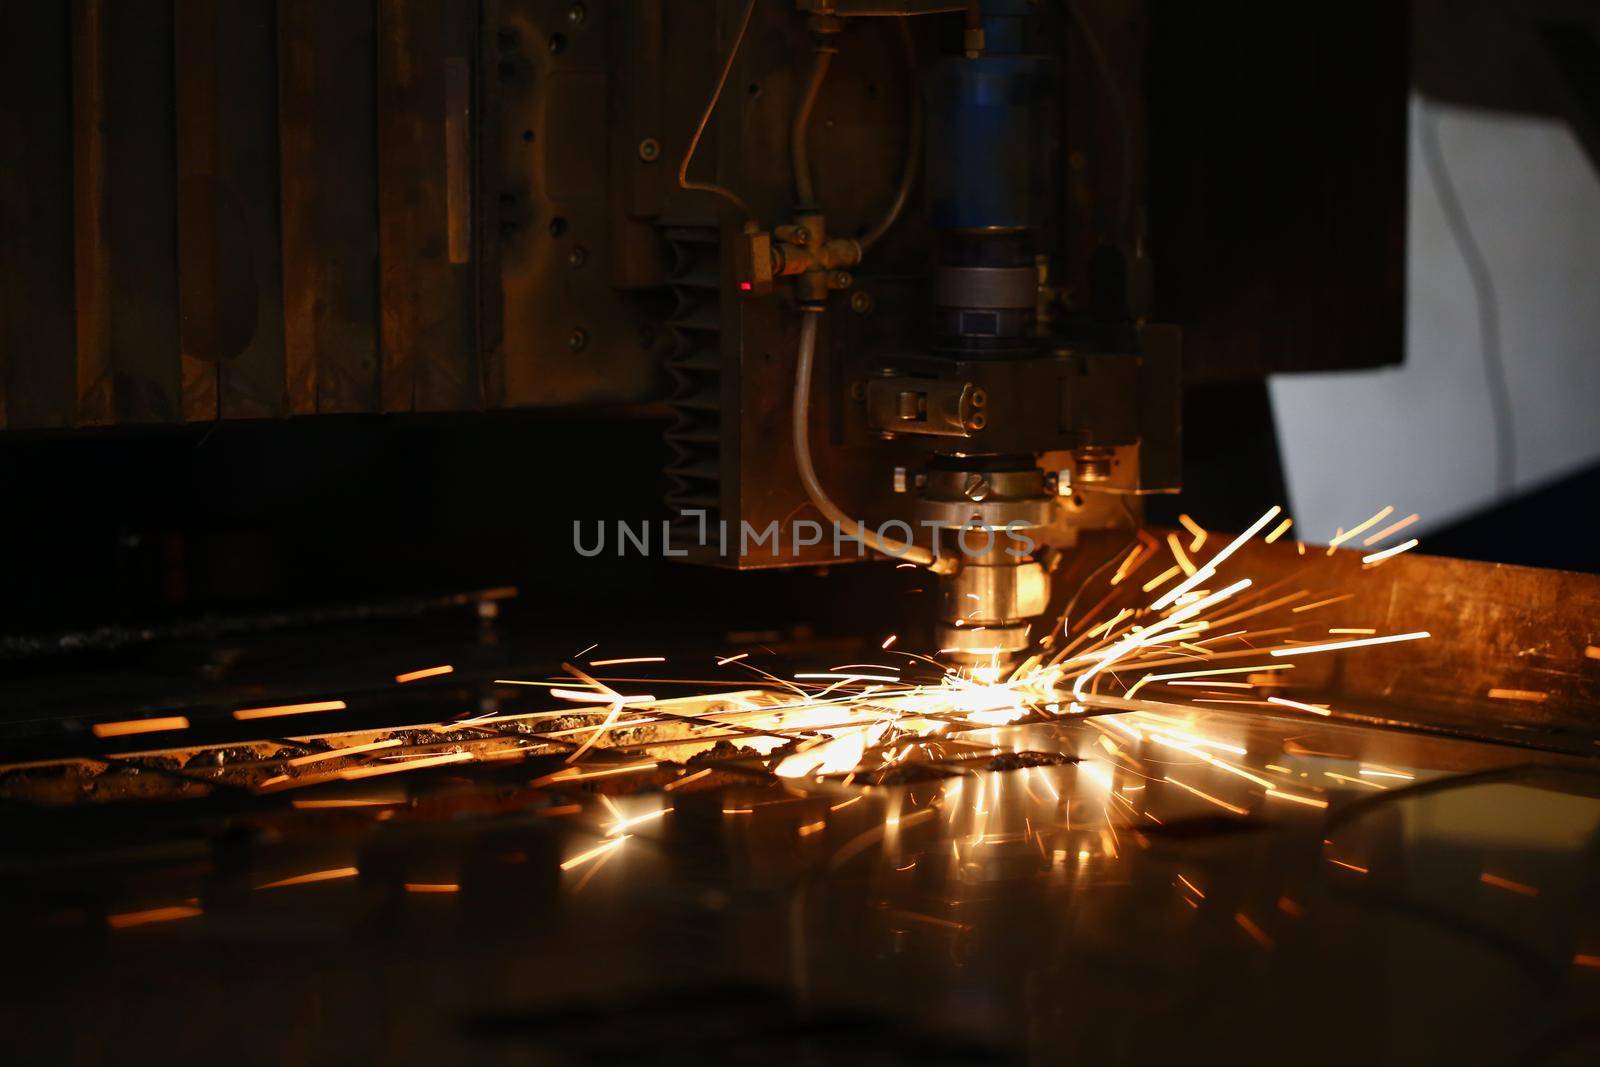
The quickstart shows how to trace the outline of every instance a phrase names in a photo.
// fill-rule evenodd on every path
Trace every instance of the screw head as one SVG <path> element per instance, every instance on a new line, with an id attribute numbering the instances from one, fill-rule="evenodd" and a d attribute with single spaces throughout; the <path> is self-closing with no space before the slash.
<path id="1" fill-rule="evenodd" d="M 991 487 L 987 479 L 980 474 L 969 474 L 963 487 L 963 494 L 973 501 L 981 501 L 989 495 Z"/>
<path id="2" fill-rule="evenodd" d="M 982 408 L 986 406 L 987 400 L 987 395 L 985 390 L 981 389 L 977 389 L 972 392 L 970 399 L 974 408 Z"/>
<path id="3" fill-rule="evenodd" d="M 654 138 L 646 138 L 639 143 L 638 150 L 639 159 L 647 163 L 654 162 L 659 159 L 661 151 L 660 143 Z"/>
<path id="4" fill-rule="evenodd" d="M 850 288 L 853 284 L 853 277 L 849 271 L 837 270 L 828 274 L 827 283 L 830 288 L 842 290 Z"/>
<path id="5" fill-rule="evenodd" d="M 873 310 L 874 300 L 871 294 L 865 290 L 858 290 L 851 294 L 850 308 L 859 314 L 868 314 Z"/>
<path id="6" fill-rule="evenodd" d="M 588 254 L 586 248 L 581 245 L 576 245 L 569 251 L 568 260 L 569 265 L 575 268 L 581 268 L 587 261 Z"/>
<path id="7" fill-rule="evenodd" d="M 586 347 L 589 339 L 586 331 L 581 328 L 574 328 L 570 333 L 568 339 L 569 348 L 574 352 L 581 351 Z"/>
<path id="8" fill-rule="evenodd" d="M 566 16 L 569 23 L 574 26 L 580 25 L 584 20 L 586 16 L 586 9 L 584 4 L 580 3 L 574 3 L 569 9 Z"/>

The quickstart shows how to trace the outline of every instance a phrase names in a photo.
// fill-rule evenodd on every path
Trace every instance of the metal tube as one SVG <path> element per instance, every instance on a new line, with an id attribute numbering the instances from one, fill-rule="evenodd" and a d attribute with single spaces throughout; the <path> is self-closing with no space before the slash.
<path id="1" fill-rule="evenodd" d="M 830 48 L 818 46 L 805 88 L 796 110 L 791 129 L 791 150 L 797 201 L 800 207 L 816 207 L 814 184 L 809 158 L 808 137 L 810 118 L 817 98 L 830 66 L 834 51 Z"/>
<path id="2" fill-rule="evenodd" d="M 902 40 L 909 80 L 910 115 L 907 155 L 895 196 L 885 216 L 859 240 L 864 253 L 881 239 L 900 217 L 907 203 L 918 172 L 919 161 L 923 151 L 924 124 L 921 88 L 917 82 L 915 46 L 906 17 L 897 19 Z"/>
<path id="3" fill-rule="evenodd" d="M 802 307 L 802 322 L 796 364 L 792 427 L 792 441 L 798 473 L 809 498 L 823 516 L 847 533 L 859 529 L 862 542 L 870 549 L 903 561 L 929 566 L 935 563 L 932 552 L 915 545 L 886 539 L 846 515 L 830 498 L 818 480 L 812 461 L 808 422 L 811 379 L 819 317 L 824 309 L 819 306 Z"/>

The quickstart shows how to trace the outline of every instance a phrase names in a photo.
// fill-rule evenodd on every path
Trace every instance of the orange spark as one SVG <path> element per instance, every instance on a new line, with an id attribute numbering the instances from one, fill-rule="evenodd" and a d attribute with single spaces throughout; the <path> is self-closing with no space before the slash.
<path id="1" fill-rule="evenodd" d="M 244 721 L 317 712 L 343 710 L 347 707 L 346 702 L 342 700 L 327 701 L 235 710 L 232 714 L 236 720 Z"/>
<path id="2" fill-rule="evenodd" d="M 1235 916 L 1235 921 L 1250 937 L 1270 951 L 1274 946 L 1274 942 L 1258 925 L 1242 912 L 1237 912 Z"/>
<path id="3" fill-rule="evenodd" d="M 459 884 L 451 883 L 405 883 L 404 887 L 407 893 L 430 894 L 447 894 L 459 892 L 460 888 Z"/>
<path id="4" fill-rule="evenodd" d="M 1162 572 L 1143 585 L 1142 591 L 1149 593 L 1183 571 L 1182 567 L 1175 565 Z"/>
<path id="5" fill-rule="evenodd" d="M 1335 651 L 1350 648 L 1401 642 L 1428 638 L 1432 635 L 1427 630 L 1407 633 L 1320 644 L 1276 649 L 1269 654 L 1277 657 Z"/>
<path id="6" fill-rule="evenodd" d="M 740 661 L 747 658 L 750 653 L 746 652 L 735 655 L 717 659 L 715 664 L 718 666 Z"/>
<path id="7" fill-rule="evenodd" d="M 1281 896 L 1277 902 L 1278 909 L 1284 913 L 1294 918 L 1300 918 L 1304 916 L 1305 910 L 1301 905 L 1292 899 L 1286 896 Z"/>
<path id="8" fill-rule="evenodd" d="M 666 662 L 665 657 L 659 656 L 621 658 L 593 661 L 588 664 L 594 667 L 630 664 Z"/>
<path id="9" fill-rule="evenodd" d="M 404 797 L 390 798 L 319 798 L 293 799 L 290 804 L 296 809 L 329 809 L 390 806 L 405 803 Z"/>
<path id="10" fill-rule="evenodd" d="M 399 738 L 391 739 L 365 744 L 332 749 L 327 751 L 293 758 L 286 762 L 288 766 L 297 767 L 316 762 L 399 746 L 403 743 Z"/>
<path id="11" fill-rule="evenodd" d="M 1535 897 L 1539 895 L 1539 888 L 1518 882 L 1487 872 L 1482 872 L 1479 879 L 1481 883 L 1524 896 Z"/>
<path id="12" fill-rule="evenodd" d="M 1369 536 L 1363 542 L 1363 547 L 1369 547 L 1385 539 L 1393 534 L 1419 520 L 1419 514 L 1414 513 Z"/>
<path id="13" fill-rule="evenodd" d="M 1336 603 L 1353 598 L 1354 593 L 1348 593 L 1342 595 L 1336 596 L 1309 604 L 1296 607 L 1292 609 L 1292 612 L 1299 613 L 1330 605 Z"/>
<path id="14" fill-rule="evenodd" d="M 1333 713 L 1328 707 L 1310 704 L 1275 696 L 1268 696 L 1266 699 L 1268 703 L 1292 708 L 1321 716 L 1329 716 Z"/>
<path id="15" fill-rule="evenodd" d="M 1328 857 L 1328 862 L 1356 873 L 1364 875 L 1370 873 L 1368 868 L 1352 864 L 1330 857 Z"/>
<path id="16" fill-rule="evenodd" d="M 663 791 L 671 791 L 695 781 L 708 776 L 712 773 L 712 768 L 706 768 L 699 771 L 668 783 L 663 786 Z"/>
<path id="17" fill-rule="evenodd" d="M 1178 874 L 1177 879 L 1198 897 L 1204 899 L 1207 895 L 1185 877 L 1185 876 Z"/>
<path id="18" fill-rule="evenodd" d="M 528 784 L 532 787 L 626 774 L 655 769 L 660 765 L 657 761 L 652 760 L 638 763 L 603 768 L 595 770 L 584 771 L 577 768 L 568 768 L 533 780 Z"/>
<path id="19" fill-rule="evenodd" d="M 1548 697 L 1548 693 L 1541 691 L 1537 691 L 1497 688 L 1491 688 L 1487 695 L 1489 699 L 1493 699 L 1534 703 L 1543 703 Z"/>
<path id="20" fill-rule="evenodd" d="M 1321 772 L 1327 777 L 1353 784 L 1361 785 L 1374 789 L 1381 790 L 1385 787 L 1377 783 L 1366 781 L 1360 778 L 1353 777 L 1330 771 Z"/>
<path id="21" fill-rule="evenodd" d="M 560 865 L 562 871 L 567 871 L 573 869 L 610 852 L 621 846 L 629 839 L 629 835 L 623 835 L 617 838 L 597 846 L 567 860 Z"/>
<path id="22" fill-rule="evenodd" d="M 106 738 L 153 732 L 187 729 L 190 725 L 189 720 L 183 716 L 168 716 L 162 717 L 112 722 L 95 723 L 91 729 L 96 737 Z"/>
<path id="23" fill-rule="evenodd" d="M 1577 966 L 1596 968 L 1600 968 L 1600 955 L 1579 953 L 1574 955 L 1572 963 Z"/>
<path id="24" fill-rule="evenodd" d="M 1194 552 L 1200 550 L 1208 536 L 1207 531 L 1201 527 L 1191 518 L 1185 514 L 1181 514 L 1177 517 L 1179 522 L 1193 537 L 1188 550 Z"/>
<path id="25" fill-rule="evenodd" d="M 338 772 L 338 777 L 345 780 L 355 780 L 468 761 L 474 759 L 472 752 L 448 752 L 432 756 L 382 765 L 348 768 Z"/>
<path id="26" fill-rule="evenodd" d="M 1242 816 L 1250 814 L 1247 809 L 1230 804 L 1187 784 L 1166 776 L 1164 780 L 1185 790 L 1217 806 Z"/>
<path id="27" fill-rule="evenodd" d="M 1273 543 L 1277 540 L 1292 527 L 1293 522 L 1292 518 L 1286 518 L 1264 538 L 1264 542 L 1269 544 Z"/>
<path id="28" fill-rule="evenodd" d="M 1169 532 L 1167 536 L 1167 542 L 1174 558 L 1186 575 L 1193 575 L 1197 569 L 1185 552 L 1175 532 Z"/>
<path id="29" fill-rule="evenodd" d="M 1386 506 L 1373 516 L 1347 531 L 1341 529 L 1329 543 L 1327 554 L 1331 555 L 1340 545 L 1358 535 L 1385 518 L 1395 510 L 1392 506 Z"/>
<path id="30" fill-rule="evenodd" d="M 395 676 L 394 681 L 399 684 L 403 684 L 427 678 L 451 674 L 454 670 L 453 665 L 441 665 L 400 674 Z"/>
<path id="31" fill-rule="evenodd" d="M 359 873 L 358 868 L 351 866 L 310 872 L 258 885 L 253 888 L 261 890 L 293 886 L 354 877 Z"/>
<path id="32" fill-rule="evenodd" d="M 1265 791 L 1268 797 L 1290 801 L 1312 807 L 1326 809 L 1329 805 L 1327 801 L 1315 798 L 1307 797 L 1280 790 L 1274 787 L 1270 787 Z"/>
<path id="33" fill-rule="evenodd" d="M 1361 562 L 1366 565 L 1373 565 L 1414 548 L 1420 543 L 1414 538 L 1400 544 L 1384 550 L 1364 556 Z"/>
<path id="34" fill-rule="evenodd" d="M 550 690 L 551 695 L 557 698 L 579 703 L 613 705 L 635 705 L 653 702 L 656 697 L 647 694 L 623 697 L 611 691 L 558 689 Z"/>
<path id="35" fill-rule="evenodd" d="M 891 634 L 883 641 L 880 647 L 883 649 L 888 649 L 897 641 L 897 635 Z"/>
<path id="36" fill-rule="evenodd" d="M 203 914 L 203 909 L 193 906 L 169 906 L 137 911 L 111 914 L 105 919 L 112 929 L 123 929 L 146 924 L 190 918 Z"/>
<path id="37" fill-rule="evenodd" d="M 623 830 L 664 816 L 670 809 L 662 808 L 645 814 L 621 820 L 608 829 L 606 836 L 611 837 L 615 836 Z"/>
<path id="38" fill-rule="evenodd" d="M 1194 574 L 1164 594 L 1150 605 L 1152 610 L 1162 610 L 1181 596 L 1216 574 L 1217 567 L 1225 561 L 1278 515 L 1282 510 L 1280 506 L 1274 505 L 1265 514 L 1214 556 Z"/>

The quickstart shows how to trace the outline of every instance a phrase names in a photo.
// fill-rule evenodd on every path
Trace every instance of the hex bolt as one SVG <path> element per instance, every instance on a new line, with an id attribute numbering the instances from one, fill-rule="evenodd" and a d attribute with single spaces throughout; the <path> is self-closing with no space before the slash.
<path id="1" fill-rule="evenodd" d="M 838 270 L 829 272 L 827 282 L 830 288 L 842 290 L 850 288 L 853 284 L 853 276 L 847 271 Z"/>
<path id="2" fill-rule="evenodd" d="M 873 310 L 874 300 L 871 294 L 865 290 L 857 290 L 851 295 L 850 306 L 852 310 L 859 314 L 868 314 Z"/>

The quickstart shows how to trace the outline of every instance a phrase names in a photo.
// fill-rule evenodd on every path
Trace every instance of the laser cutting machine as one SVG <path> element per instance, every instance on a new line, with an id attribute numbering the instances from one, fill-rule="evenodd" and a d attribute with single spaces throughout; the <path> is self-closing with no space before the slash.
<path id="1" fill-rule="evenodd" d="M 827 522 L 940 572 L 936 645 L 964 658 L 1025 649 L 1048 600 L 1046 574 L 1086 531 L 1131 527 L 1148 499 L 1183 485 L 1180 398 L 1185 387 L 1257 390 L 1266 373 L 1393 363 L 1401 345 L 1405 61 L 1403 15 L 1381 4 L 1308 37 L 1285 36 L 1245 7 L 1201 14 L 1182 4 L 989 0 L 730 0 L 718 3 L 545 2 L 331 4 L 82 4 L 8 14 L 31 49 L 8 66 L 18 84 L 59 79 L 69 90 L 53 105 L 15 108 L 30 149 L 30 204 L 7 230 L 32 269 L 20 286 L 4 418 L 9 429 L 193 423 L 279 416 L 655 405 L 670 412 L 667 513 L 690 562 L 739 569 L 824 565 L 884 554 L 804 531 Z M 1253 450 L 1224 449 L 1204 426 L 1186 458 L 1212 498 L 1226 499 Z M 776 522 L 778 551 L 698 535 L 719 524 L 765 531 Z M 1226 46 L 1251 57 L 1220 71 L 1205 57 Z M 1025 539 L 978 537 L 973 525 L 1027 532 Z M 1360 75 L 1319 57 L 1362 54 Z M 1235 409 L 1214 398 L 1203 410 L 1227 423 Z M 602 429 L 570 439 L 604 450 Z"/>
<path id="2" fill-rule="evenodd" d="M 1324 9 L 1251 0 L 0 0 L 0 525 L 0 939 L 0 1026 L 15 1060 L 161 1060 L 188 1054 L 309 1062 L 1171 1063 L 1225 1049 L 1244 1060 L 1594 1063 L 1600 1000 L 1600 577 L 1411 552 L 1415 505 L 1401 500 L 1342 532 L 1345 552 L 1288 536 L 1267 376 L 1390 365 L 1403 352 L 1410 18 L 1436 7 L 1422 41 L 1464 40 L 1447 97 L 1494 102 L 1495 5 L 1361 0 Z M 1563 98 L 1592 97 L 1600 28 L 1565 0 L 1515 4 L 1564 64 Z M 575 545 L 572 524 L 628 520 L 648 554 Z"/>

